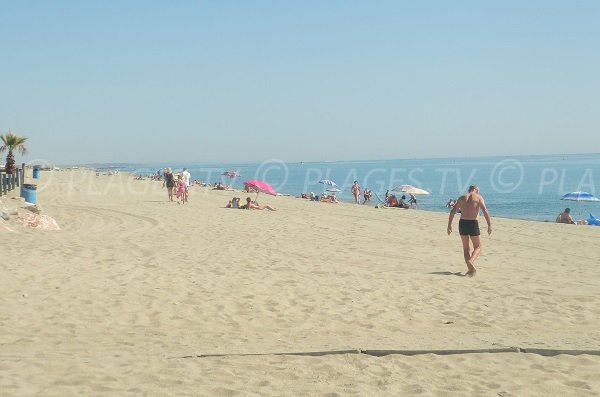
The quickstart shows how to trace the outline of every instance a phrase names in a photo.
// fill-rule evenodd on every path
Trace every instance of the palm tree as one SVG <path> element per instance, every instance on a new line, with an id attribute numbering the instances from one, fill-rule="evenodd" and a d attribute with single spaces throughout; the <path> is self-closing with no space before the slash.
<path id="1" fill-rule="evenodd" d="M 3 144 L 0 148 L 0 153 L 5 152 L 3 151 L 8 150 L 8 154 L 6 160 L 5 170 L 7 174 L 14 174 L 16 170 L 15 159 L 13 152 L 13 150 L 17 150 L 23 155 L 27 154 L 27 149 L 24 144 L 28 138 L 24 137 L 20 137 L 15 134 L 9 130 L 9 132 L 3 135 L 0 135 L 0 139 L 2 140 Z"/>

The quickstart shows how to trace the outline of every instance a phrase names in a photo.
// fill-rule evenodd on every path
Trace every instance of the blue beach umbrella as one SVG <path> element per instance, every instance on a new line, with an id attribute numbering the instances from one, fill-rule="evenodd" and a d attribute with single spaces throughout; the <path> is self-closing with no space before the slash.
<path id="1" fill-rule="evenodd" d="M 571 192 L 566 194 L 562 196 L 561 200 L 566 200 L 580 202 L 584 201 L 585 202 L 596 202 L 600 201 L 600 198 L 596 197 L 590 193 L 581 191 L 576 191 L 578 192 Z"/>
<path id="2" fill-rule="evenodd" d="M 566 194 L 561 197 L 561 200 L 573 201 L 578 202 L 600 202 L 600 199 L 590 193 L 581 191 L 577 191 L 575 192 L 571 192 Z M 578 208 L 579 215 L 581 215 L 580 209 Z"/>

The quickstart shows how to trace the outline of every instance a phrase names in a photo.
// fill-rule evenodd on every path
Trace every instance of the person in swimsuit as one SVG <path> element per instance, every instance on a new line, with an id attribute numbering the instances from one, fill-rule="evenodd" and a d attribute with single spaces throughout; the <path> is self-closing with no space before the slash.
<path id="1" fill-rule="evenodd" d="M 360 204 L 360 193 L 361 191 L 358 181 L 354 181 L 354 183 L 351 189 L 351 191 L 355 199 L 355 203 L 358 204 Z"/>
<path id="2" fill-rule="evenodd" d="M 178 177 L 177 184 L 177 191 L 176 195 L 178 204 L 179 204 L 181 199 L 181 203 L 185 204 L 186 200 L 186 195 L 187 187 L 184 179 L 181 175 Z"/>
<path id="3" fill-rule="evenodd" d="M 482 212 L 487 223 L 487 231 L 489 236 L 492 232 L 491 219 L 483 198 L 479 193 L 479 188 L 475 185 L 471 185 L 467 194 L 461 196 L 456 202 L 449 215 L 447 230 L 449 236 L 452 232 L 452 221 L 457 211 L 461 210 L 461 216 L 459 222 L 459 232 L 462 242 L 464 258 L 468 268 L 466 275 L 472 278 L 476 273 L 474 263 L 481 251 L 481 247 L 480 232 L 478 222 L 479 211 Z M 470 250 L 470 242 L 473 242 L 473 251 Z"/>
<path id="4" fill-rule="evenodd" d="M 576 223 L 572 218 L 570 214 L 570 208 L 565 208 L 564 212 L 559 214 L 557 218 L 556 219 L 556 223 L 576 224 Z"/>
<path id="5" fill-rule="evenodd" d="M 412 207 L 413 203 L 417 208 L 417 199 L 415 195 L 411 193 L 409 193 L 410 197 L 408 204 Z"/>
<path id="6" fill-rule="evenodd" d="M 245 204 L 244 208 L 249 210 L 251 209 L 255 209 L 260 210 L 267 209 L 271 211 L 276 211 L 276 209 L 270 206 L 266 205 L 261 206 L 253 202 L 252 201 L 250 197 L 247 197 L 246 202 L 247 200 L 246 206 Z"/>
<path id="7" fill-rule="evenodd" d="M 399 201 L 398 200 L 397 207 L 401 208 L 408 209 L 411 207 L 410 204 L 409 204 L 405 202 L 406 197 L 404 194 Z"/>

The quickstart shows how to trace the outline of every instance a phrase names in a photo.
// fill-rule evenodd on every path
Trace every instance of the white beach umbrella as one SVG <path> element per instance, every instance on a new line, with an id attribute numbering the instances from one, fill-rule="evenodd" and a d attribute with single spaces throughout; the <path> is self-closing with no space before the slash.
<path id="1" fill-rule="evenodd" d="M 429 195 L 430 193 L 425 190 L 415 187 L 411 185 L 401 185 L 397 186 L 390 190 L 397 192 L 411 193 L 417 195 L 421 194 L 424 195 Z"/>

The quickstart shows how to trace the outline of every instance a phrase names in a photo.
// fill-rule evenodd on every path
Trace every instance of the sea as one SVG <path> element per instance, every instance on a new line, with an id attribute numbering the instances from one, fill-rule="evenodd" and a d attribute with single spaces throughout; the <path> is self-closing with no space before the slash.
<path id="1" fill-rule="evenodd" d="M 384 199 L 387 190 L 400 197 L 403 193 L 392 191 L 396 186 L 408 184 L 425 190 L 431 194 L 417 196 L 419 209 L 429 211 L 448 212 L 447 202 L 465 193 L 470 185 L 478 185 L 492 216 L 541 221 L 553 221 L 566 207 L 570 207 L 575 219 L 585 219 L 589 214 L 600 215 L 600 202 L 576 202 L 560 200 L 564 194 L 575 191 L 585 191 L 598 196 L 600 185 L 600 154 L 553 155 L 415 159 L 315 162 L 288 162 L 273 158 L 259 163 L 192 163 L 170 162 L 146 164 L 92 164 L 96 169 L 109 168 L 147 176 L 165 167 L 171 167 L 176 174 L 186 167 L 194 180 L 210 183 L 222 183 L 241 190 L 244 181 L 255 179 L 266 181 L 281 195 L 299 196 L 303 193 L 321 194 L 333 186 L 319 182 L 323 180 L 333 181 L 339 190 L 336 194 L 341 201 L 353 202 L 350 189 L 354 181 L 358 181 L 361 189 L 367 188 L 374 193 L 370 205 L 374 206 L 379 202 L 378 198 Z M 224 171 L 235 171 L 240 175 L 233 178 L 223 175 Z"/>

